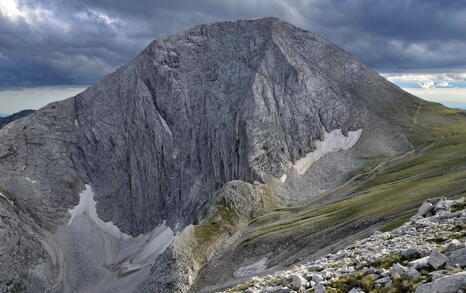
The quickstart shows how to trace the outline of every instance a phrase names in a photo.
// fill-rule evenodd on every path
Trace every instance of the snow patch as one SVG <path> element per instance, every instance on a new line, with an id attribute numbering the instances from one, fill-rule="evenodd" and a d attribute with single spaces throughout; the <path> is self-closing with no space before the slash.
<path id="1" fill-rule="evenodd" d="M 118 266 L 118 270 L 120 274 L 127 274 L 153 264 L 151 260 L 154 260 L 166 250 L 173 240 L 175 236 L 173 230 L 163 223 L 149 233 L 140 235 L 134 239 L 134 242 L 129 245 L 122 254 L 127 256 L 122 260 Z"/>
<path id="2" fill-rule="evenodd" d="M 234 277 L 237 278 L 241 278 L 246 277 L 251 275 L 255 275 L 261 273 L 267 269 L 266 262 L 267 262 L 267 258 L 263 258 L 257 262 L 248 266 L 242 267 L 241 267 L 234 272 Z"/>
<path id="3" fill-rule="evenodd" d="M 315 143 L 316 149 L 297 161 L 293 166 L 297 170 L 298 174 L 302 175 L 306 173 L 310 166 L 319 159 L 326 154 L 343 150 L 347 150 L 354 146 L 358 141 L 362 133 L 362 129 L 357 130 L 348 132 L 348 136 L 344 136 L 341 129 L 336 129 L 330 132 L 324 132 L 324 138 L 322 141 L 318 140 Z"/>
<path id="4" fill-rule="evenodd" d="M 68 209 L 71 216 L 68 222 L 68 227 L 72 224 L 74 219 L 79 215 L 88 215 L 93 222 L 101 229 L 108 234 L 117 239 L 123 240 L 127 240 L 132 238 L 131 236 L 123 232 L 115 225 L 111 222 L 105 222 L 98 217 L 96 209 L 96 202 L 94 199 L 94 193 L 90 185 L 85 184 L 85 191 L 80 193 L 80 199 L 79 204 L 72 209 Z"/>
<path id="5" fill-rule="evenodd" d="M 159 114 L 160 122 L 161 120 L 162 125 L 167 132 L 170 136 L 171 139 L 173 139 L 173 136 L 171 130 L 168 125 L 164 118 Z"/>
<path id="6" fill-rule="evenodd" d="M 33 180 L 26 176 L 25 179 L 29 182 L 33 184 L 39 182 L 37 180 Z"/>
<path id="7" fill-rule="evenodd" d="M 85 185 L 85 190 L 80 193 L 80 200 L 77 206 L 68 210 L 71 216 L 68 222 L 68 226 L 71 226 L 71 229 L 77 229 L 81 232 L 87 230 L 82 227 L 74 227 L 73 222 L 80 216 L 89 218 L 100 230 L 103 236 L 109 236 L 123 242 L 123 249 L 118 252 L 119 257 L 113 260 L 113 263 L 108 266 L 111 267 L 121 275 L 125 275 L 137 271 L 142 268 L 152 265 L 156 258 L 166 250 L 173 240 L 175 236 L 173 230 L 169 227 L 164 222 L 151 231 L 147 233 L 134 237 L 123 232 L 115 225 L 111 222 L 105 222 L 99 218 L 96 209 L 96 202 L 94 199 L 94 193 L 90 185 Z M 82 235 L 83 238 L 89 235 Z"/>
<path id="8" fill-rule="evenodd" d="M 287 178 L 287 174 L 283 174 L 280 179 L 283 184 L 285 182 Z"/>

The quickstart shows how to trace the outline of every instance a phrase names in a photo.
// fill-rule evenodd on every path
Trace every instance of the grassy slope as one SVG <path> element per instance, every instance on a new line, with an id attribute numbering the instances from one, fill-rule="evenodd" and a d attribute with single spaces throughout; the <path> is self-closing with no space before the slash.
<path id="1" fill-rule="evenodd" d="M 384 162 L 377 158 L 367 163 L 356 177 L 339 189 L 325 195 L 325 200 L 318 199 L 292 207 L 275 209 L 261 216 L 252 218 L 225 260 L 228 262 L 241 257 L 253 257 L 257 251 L 273 251 L 277 248 L 280 253 L 273 258 L 270 266 L 278 265 L 287 266 L 299 260 L 300 256 L 308 256 L 318 250 L 365 229 L 375 224 L 386 230 L 392 229 L 400 225 L 415 213 L 420 203 L 425 199 L 440 196 L 455 197 L 466 193 L 466 111 L 448 109 L 441 105 L 425 102 L 416 116 L 416 122 L 408 136 L 413 145 L 413 149 L 400 159 Z M 205 235 L 197 227 L 196 236 L 209 244 L 219 235 L 210 231 Z M 213 225 L 208 221 L 204 221 L 203 225 Z M 264 210 L 269 210 L 274 207 L 269 207 Z M 278 249 L 279 246 L 287 249 Z"/>
<path id="2" fill-rule="evenodd" d="M 437 104 L 425 103 L 419 112 L 416 123 L 410 135 L 410 139 L 413 143 L 415 154 L 398 164 L 377 169 L 374 173 L 354 186 L 344 195 L 345 199 L 319 207 L 314 203 L 309 203 L 301 206 L 277 210 L 261 218 L 257 219 L 252 223 L 249 235 L 245 242 L 252 242 L 301 234 L 307 234 L 334 226 L 362 223 L 367 221 L 388 223 L 385 229 L 391 229 L 402 223 L 410 217 L 424 199 L 441 196 L 453 197 L 466 193 L 466 111 L 449 109 Z"/>
<path id="3" fill-rule="evenodd" d="M 231 191 L 223 189 L 219 191 L 219 200 L 215 203 L 213 211 L 210 215 L 199 224 L 194 226 L 194 232 L 196 244 L 193 250 L 193 256 L 199 264 L 206 262 L 213 255 L 226 239 L 230 237 L 239 230 L 244 229 L 251 220 L 278 206 L 278 201 L 270 189 L 266 185 L 258 186 L 254 186 L 241 181 L 228 183 L 229 188 L 232 188 L 236 191 L 231 196 Z"/>

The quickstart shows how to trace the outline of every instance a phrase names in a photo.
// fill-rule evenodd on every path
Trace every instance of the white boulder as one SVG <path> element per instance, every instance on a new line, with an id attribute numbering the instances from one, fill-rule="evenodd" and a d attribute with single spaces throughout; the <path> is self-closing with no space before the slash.
<path id="1" fill-rule="evenodd" d="M 422 285 L 416 289 L 415 293 L 453 293 L 460 292 L 461 288 L 462 290 L 466 284 L 466 271 L 458 273 L 440 278 L 430 283 Z"/>
<path id="2" fill-rule="evenodd" d="M 449 263 L 453 265 L 453 266 L 457 266 L 466 267 L 466 248 L 463 248 L 452 252 L 449 258 Z"/>
<path id="3" fill-rule="evenodd" d="M 289 285 L 293 290 L 298 290 L 296 291 L 302 290 L 309 286 L 309 282 L 305 279 L 299 275 L 292 275 L 288 277 Z"/>
<path id="4" fill-rule="evenodd" d="M 449 258 L 441 253 L 440 252 L 438 249 L 433 249 L 432 253 L 429 256 L 427 260 L 427 263 L 436 270 L 440 269 L 441 268 L 446 264 L 449 259 Z"/>
<path id="5" fill-rule="evenodd" d="M 432 203 L 428 202 L 424 202 L 419 208 L 417 213 L 416 216 L 424 217 L 425 216 L 432 211 L 434 207 Z"/>

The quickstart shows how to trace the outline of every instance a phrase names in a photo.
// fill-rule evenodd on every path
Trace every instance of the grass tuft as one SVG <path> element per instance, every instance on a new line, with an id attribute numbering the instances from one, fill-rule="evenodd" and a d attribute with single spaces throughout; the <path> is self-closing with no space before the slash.
<path id="1" fill-rule="evenodd" d="M 268 280 L 265 284 L 265 286 L 283 286 L 285 283 L 284 279 L 279 278 L 277 279 Z"/>
<path id="2" fill-rule="evenodd" d="M 392 255 L 388 255 L 381 257 L 377 259 L 373 262 L 373 266 L 379 269 L 383 268 L 387 269 L 392 267 L 394 264 L 398 263 L 402 263 L 403 259 L 404 258 L 400 255 L 402 254 L 394 254 Z"/>
<path id="3" fill-rule="evenodd" d="M 344 276 L 329 282 L 329 286 L 335 289 L 339 293 L 345 293 L 349 292 L 352 288 L 360 288 L 366 292 L 368 292 L 373 289 L 375 284 L 375 280 L 371 276 L 366 273 L 358 272 L 348 276 Z"/>
<path id="4" fill-rule="evenodd" d="M 234 287 L 226 290 L 225 292 L 240 292 L 248 289 L 249 288 L 253 286 L 253 282 L 251 281 L 248 282 Z"/>
<path id="5" fill-rule="evenodd" d="M 463 202 L 458 204 L 457 204 L 452 207 L 452 211 L 455 212 L 461 211 L 462 210 L 466 208 L 466 201 Z"/>
<path id="6" fill-rule="evenodd" d="M 401 226 L 406 222 L 410 220 L 411 217 L 415 215 L 415 212 L 412 212 L 393 221 L 384 226 L 381 230 L 382 232 L 386 232 L 391 231 Z"/>

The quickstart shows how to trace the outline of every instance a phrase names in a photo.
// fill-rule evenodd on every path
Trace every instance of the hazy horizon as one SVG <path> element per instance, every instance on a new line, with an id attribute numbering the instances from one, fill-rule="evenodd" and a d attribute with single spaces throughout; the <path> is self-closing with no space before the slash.
<path id="1" fill-rule="evenodd" d="M 0 116 L 7 116 L 22 110 L 31 109 L 37 110 L 49 103 L 72 97 L 85 90 L 88 86 L 50 86 L 43 87 L 16 89 L 0 90 Z M 451 108 L 466 109 L 466 88 L 417 88 L 402 88 L 410 93 L 428 101 L 437 102 Z"/>
<path id="2" fill-rule="evenodd" d="M 27 108 L 36 109 L 50 102 L 73 96 L 129 61 L 154 40 L 166 37 L 200 24 L 268 16 L 276 17 L 326 38 L 351 54 L 395 84 L 425 99 L 442 103 L 448 106 L 466 108 L 466 38 L 466 4 L 456 1 L 440 6 L 437 0 L 391 1 L 387 2 L 322 0 L 304 1 L 274 0 L 200 1 L 158 1 L 156 5 L 149 5 L 145 2 L 107 1 L 0 0 L 0 113 L 7 114 Z"/>

